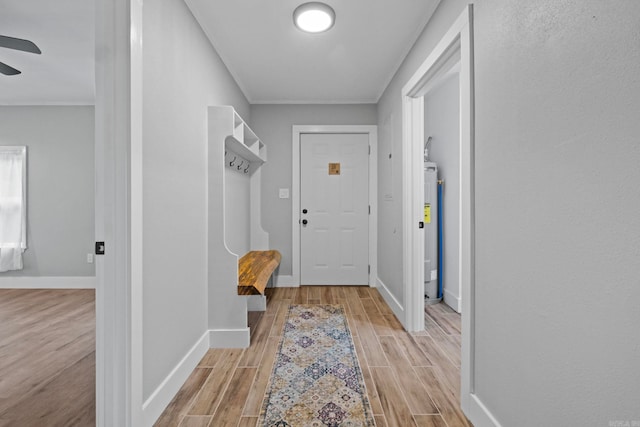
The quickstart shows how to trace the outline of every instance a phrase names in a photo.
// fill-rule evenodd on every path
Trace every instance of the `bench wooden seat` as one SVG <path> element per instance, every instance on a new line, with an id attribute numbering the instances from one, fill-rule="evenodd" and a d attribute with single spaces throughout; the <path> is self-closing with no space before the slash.
<path id="1" fill-rule="evenodd" d="M 238 264 L 238 295 L 263 295 L 270 277 L 281 261 L 281 254 L 276 250 L 268 250 L 264 251 L 250 251 L 239 259 Z"/>

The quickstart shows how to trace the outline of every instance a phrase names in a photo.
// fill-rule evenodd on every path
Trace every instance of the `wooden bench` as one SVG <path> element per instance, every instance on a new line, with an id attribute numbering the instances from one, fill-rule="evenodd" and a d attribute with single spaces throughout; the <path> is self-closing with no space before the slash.
<path id="1" fill-rule="evenodd" d="M 266 251 L 253 251 L 249 252 L 240 258 L 238 262 L 238 295 L 263 295 L 270 277 L 281 261 L 281 254 L 276 250 L 268 250 Z"/>

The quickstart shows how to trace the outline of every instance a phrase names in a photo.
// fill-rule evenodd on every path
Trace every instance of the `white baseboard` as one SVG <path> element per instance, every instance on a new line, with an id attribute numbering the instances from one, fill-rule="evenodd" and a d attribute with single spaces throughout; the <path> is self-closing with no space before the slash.
<path id="1" fill-rule="evenodd" d="M 459 297 L 448 290 L 445 289 L 444 294 L 444 302 L 450 307 L 456 311 L 456 312 L 461 313 L 462 306 L 461 305 L 461 300 Z"/>
<path id="2" fill-rule="evenodd" d="M 479 398 L 474 394 L 470 394 L 468 413 L 465 414 L 467 417 L 475 427 L 501 427 L 501 425 Z"/>
<path id="3" fill-rule="evenodd" d="M 262 295 L 251 295 L 247 297 L 247 307 L 248 311 L 266 311 L 266 297 Z"/>
<path id="4" fill-rule="evenodd" d="M 391 293 L 383 282 L 378 278 L 377 281 L 377 286 L 378 290 L 387 304 L 388 304 L 398 319 L 405 319 L 405 311 L 402 305 L 398 301 Z"/>
<path id="5" fill-rule="evenodd" d="M 95 276 L 43 276 L 39 277 L 33 276 L 10 276 L 8 277 L 0 277 L 0 289 L 95 289 L 97 280 Z"/>
<path id="6" fill-rule="evenodd" d="M 236 329 L 213 329 L 209 330 L 209 348 L 248 348 L 250 344 L 250 329 L 248 328 Z"/>
<path id="7" fill-rule="evenodd" d="M 278 275 L 276 279 L 273 282 L 275 287 L 300 287 L 300 283 L 297 282 L 292 275 Z M 369 286 L 374 288 L 377 287 L 377 282 L 378 284 L 379 279 L 372 277 L 371 282 Z"/>
<path id="8" fill-rule="evenodd" d="M 291 275 L 277 275 L 277 278 L 275 275 L 275 280 L 273 280 L 273 283 L 274 287 L 298 287 L 301 285 L 300 284 L 294 281 L 294 277 Z"/>
<path id="9" fill-rule="evenodd" d="M 151 395 L 143 404 L 143 417 L 145 426 L 152 426 L 157 420 L 165 409 L 196 367 L 209 348 L 209 330 L 202 335 L 202 336 L 167 376 Z"/>

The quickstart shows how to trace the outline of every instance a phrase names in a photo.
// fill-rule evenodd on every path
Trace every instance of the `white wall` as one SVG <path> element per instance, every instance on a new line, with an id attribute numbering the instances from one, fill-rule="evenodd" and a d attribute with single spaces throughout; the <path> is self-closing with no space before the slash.
<path id="1" fill-rule="evenodd" d="M 143 377 L 144 399 L 149 396 L 207 330 L 207 164 L 207 105 L 233 105 L 242 117 L 249 120 L 249 104 L 183 1 L 168 0 L 159 2 L 146 2 L 144 8 L 144 44 L 143 205 L 144 237 Z"/>
<path id="2" fill-rule="evenodd" d="M 376 106 L 372 104 L 360 104 L 356 105 L 251 105 L 251 127 L 267 147 L 268 161 L 261 167 L 262 193 L 262 224 L 265 231 L 269 233 L 270 248 L 279 250 L 283 256 L 279 270 L 279 275 L 292 275 L 292 211 L 291 199 L 279 199 L 278 194 L 279 188 L 288 188 L 291 192 L 292 186 L 292 125 L 376 125 Z"/>
<path id="3" fill-rule="evenodd" d="M 250 175 L 229 167 L 225 167 L 225 241 L 228 249 L 240 257 L 249 252 L 251 248 L 250 199 Z"/>
<path id="4" fill-rule="evenodd" d="M 95 276 L 94 264 L 87 264 L 87 254 L 94 251 L 94 106 L 0 106 L 0 145 L 27 145 L 27 233 L 28 247 L 23 256 L 24 270 L 0 273 L 1 278 L 20 276 L 40 277 L 61 276 Z"/>
<path id="5" fill-rule="evenodd" d="M 640 2 L 633 0 L 601 1 L 540 0 L 533 2 L 495 1 L 478 3 L 475 10 L 476 134 L 476 368 L 475 391 L 503 426 L 607 426 L 616 421 L 640 423 L 640 305 L 640 215 L 640 120 Z"/>
<path id="6" fill-rule="evenodd" d="M 438 178 L 444 181 L 443 186 L 443 271 L 438 273 L 442 275 L 444 299 L 445 303 L 457 310 L 459 309 L 460 293 L 459 261 L 460 193 L 460 147 L 459 140 L 460 136 L 459 77 L 457 73 L 449 76 L 442 84 L 431 91 L 425 97 L 425 138 L 432 137 L 430 157 L 438 165 Z"/>

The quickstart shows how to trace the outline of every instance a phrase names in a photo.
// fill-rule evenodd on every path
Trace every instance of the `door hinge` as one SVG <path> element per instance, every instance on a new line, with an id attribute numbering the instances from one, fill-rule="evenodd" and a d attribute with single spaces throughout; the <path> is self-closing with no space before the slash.
<path id="1" fill-rule="evenodd" d="M 95 242 L 95 254 L 98 255 L 104 255 L 105 253 L 105 242 Z"/>
<path id="2" fill-rule="evenodd" d="M 369 204 L 368 209 L 368 214 L 371 215 L 371 207 Z"/>
<path id="3" fill-rule="evenodd" d="M 368 265 L 368 274 L 372 273 L 371 272 L 371 265 Z"/>
<path id="4" fill-rule="evenodd" d="M 371 152 L 371 147 L 369 144 L 368 149 L 368 153 L 370 156 Z"/>

